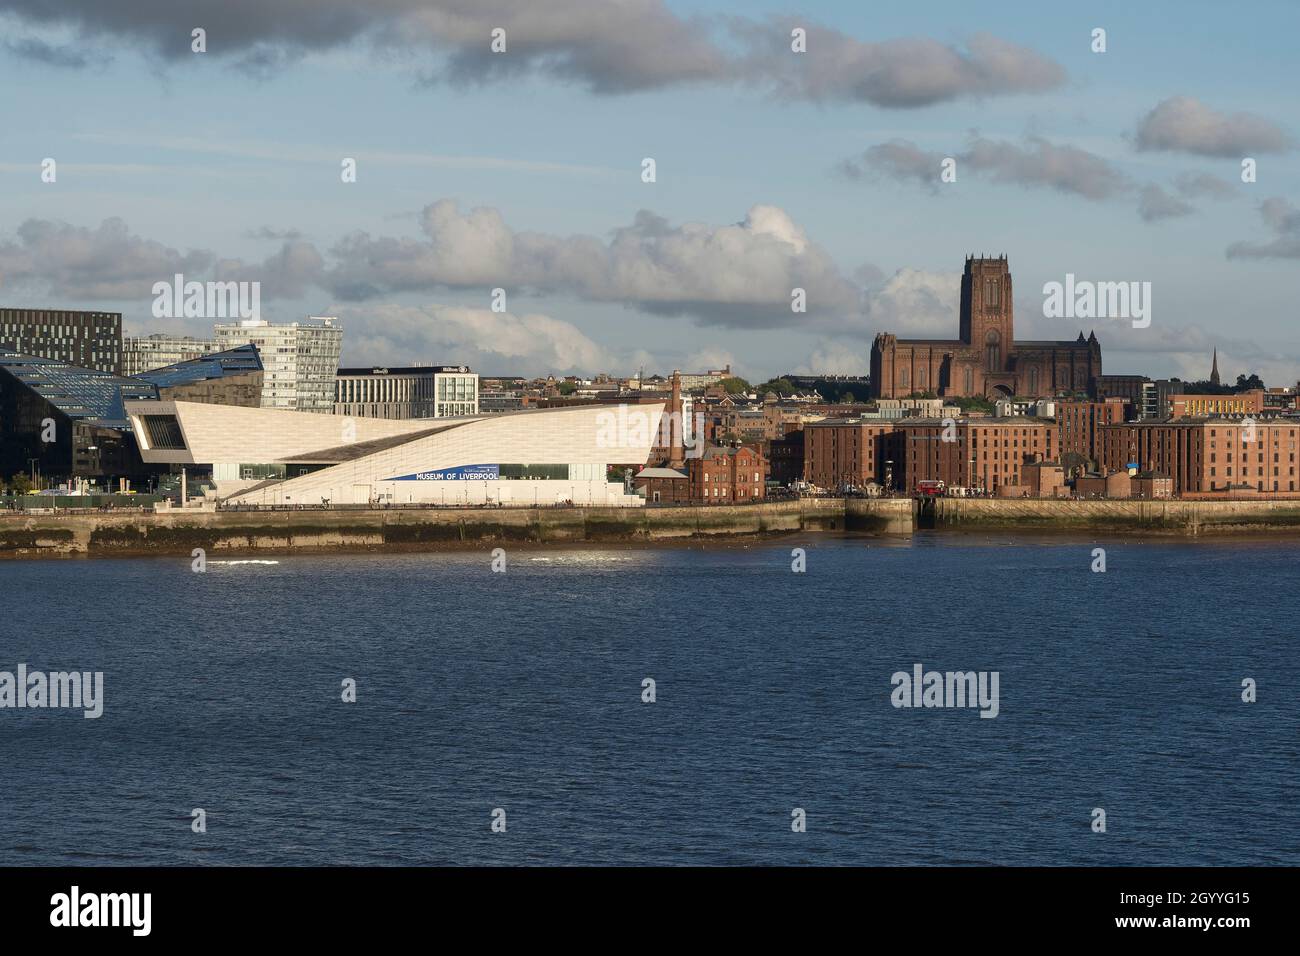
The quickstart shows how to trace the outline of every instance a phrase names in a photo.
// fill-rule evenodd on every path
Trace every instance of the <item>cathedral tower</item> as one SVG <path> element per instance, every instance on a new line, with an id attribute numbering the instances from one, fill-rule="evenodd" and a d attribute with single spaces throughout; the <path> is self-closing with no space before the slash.
<path id="1" fill-rule="evenodd" d="M 1012 282 L 1007 259 L 1005 255 L 995 258 L 967 256 L 961 287 L 959 328 L 962 342 L 980 352 L 984 371 L 993 375 L 1007 371 L 1014 348 Z"/>

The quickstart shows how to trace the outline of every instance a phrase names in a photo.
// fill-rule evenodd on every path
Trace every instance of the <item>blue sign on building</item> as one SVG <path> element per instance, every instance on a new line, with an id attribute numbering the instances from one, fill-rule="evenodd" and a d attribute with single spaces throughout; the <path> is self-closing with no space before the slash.
<path id="1" fill-rule="evenodd" d="M 433 481 L 456 480 L 498 480 L 500 476 L 500 469 L 498 464 L 476 464 L 417 473 L 385 479 L 387 481 Z"/>

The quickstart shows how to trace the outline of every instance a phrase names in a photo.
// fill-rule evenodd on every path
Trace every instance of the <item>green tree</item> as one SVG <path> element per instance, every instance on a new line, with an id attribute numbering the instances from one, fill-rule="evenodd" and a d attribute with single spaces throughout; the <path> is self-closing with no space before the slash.
<path id="1" fill-rule="evenodd" d="M 1242 375 L 1238 375 L 1235 390 L 1239 392 L 1255 389 L 1261 389 L 1265 388 L 1264 383 L 1256 373 L 1252 373 L 1249 377 Z"/>
<path id="2" fill-rule="evenodd" d="M 33 486 L 27 474 L 21 472 L 16 474 L 9 480 L 8 484 L 11 491 L 16 495 L 21 495 L 29 493 Z"/>
<path id="3" fill-rule="evenodd" d="M 845 391 L 839 398 L 839 403 L 844 404 L 853 404 L 857 401 L 851 392 Z"/>
<path id="4" fill-rule="evenodd" d="M 577 384 L 570 382 L 560 382 L 557 387 L 559 392 L 562 396 L 568 396 L 577 390 Z"/>
<path id="5" fill-rule="evenodd" d="M 737 377 L 724 378 L 721 383 L 723 387 L 728 394 L 734 394 L 747 393 L 751 391 L 751 386 L 745 379 Z"/>
<path id="6" fill-rule="evenodd" d="M 970 397 L 955 397 L 947 400 L 956 405 L 964 411 L 977 410 L 975 411 L 993 412 L 995 409 L 995 403 L 986 398 L 978 396 Z"/>
<path id="7" fill-rule="evenodd" d="M 786 378 L 778 377 L 758 385 L 755 390 L 760 396 L 769 392 L 773 392 L 782 397 L 786 397 L 794 394 L 797 390 L 795 386 Z"/>

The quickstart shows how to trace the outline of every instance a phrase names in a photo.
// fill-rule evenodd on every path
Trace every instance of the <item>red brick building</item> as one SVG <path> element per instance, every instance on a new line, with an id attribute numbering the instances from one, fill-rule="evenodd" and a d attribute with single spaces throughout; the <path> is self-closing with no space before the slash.
<path id="1" fill-rule="evenodd" d="M 806 424 L 804 428 L 804 479 L 816 487 L 834 491 L 845 485 L 860 487 L 872 482 L 884 485 L 891 470 L 895 476 L 902 470 L 903 439 L 896 420 L 829 419 Z"/>
<path id="2" fill-rule="evenodd" d="M 1104 426 L 1102 432 L 1104 466 L 1109 469 L 1127 469 L 1130 465 L 1142 471 L 1154 471 L 1170 477 L 1174 495 L 1228 493 L 1231 486 L 1247 486 L 1259 493 L 1294 493 L 1300 490 L 1300 479 L 1297 475 L 1297 442 L 1300 438 L 1300 422 L 1283 419 L 1244 420 L 1219 418 L 1185 419 L 1163 422 L 1143 422 Z"/>
<path id="3" fill-rule="evenodd" d="M 1061 429 L 1061 447 L 1062 463 L 1068 468 L 1080 465 L 1097 464 L 1101 459 L 1101 428 L 1105 425 L 1125 422 L 1126 401 L 1121 398 L 1112 398 L 1101 401 L 1058 401 L 1056 405 L 1057 419 Z"/>
<path id="4" fill-rule="evenodd" d="M 690 504 L 690 485 L 689 476 L 675 469 L 663 467 L 648 467 L 636 474 L 633 480 L 635 488 L 642 491 L 647 503 L 660 504 Z"/>
<path id="5" fill-rule="evenodd" d="M 958 338 L 951 340 L 901 339 L 886 331 L 876 336 L 871 353 L 871 385 L 873 398 L 895 398 L 928 391 L 941 397 L 957 396 L 997 398 L 1013 396 L 1036 398 L 1076 392 L 1096 395 L 1097 380 L 1102 374 L 1101 348 L 1094 334 L 1071 341 L 1017 341 L 1014 335 L 1012 279 L 1006 258 L 967 258 L 961 284 Z"/>
<path id="6" fill-rule="evenodd" d="M 920 480 L 940 480 L 950 487 L 980 488 L 989 493 L 997 493 L 1000 486 L 1026 484 L 1022 470 L 1027 462 L 1054 461 L 1060 450 L 1059 430 L 1055 420 L 1023 417 L 948 420 L 901 420 L 897 425 L 904 435 L 904 467 L 901 487 L 913 491 Z"/>
<path id="7" fill-rule="evenodd" d="M 742 504 L 764 499 L 768 464 L 759 450 L 753 446 L 744 445 L 737 447 L 708 447 L 701 457 L 687 460 L 691 503 L 716 504 Z"/>

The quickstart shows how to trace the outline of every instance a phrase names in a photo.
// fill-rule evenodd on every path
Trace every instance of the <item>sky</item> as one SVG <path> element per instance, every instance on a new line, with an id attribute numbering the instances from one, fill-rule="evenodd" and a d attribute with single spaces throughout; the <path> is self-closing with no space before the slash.
<path id="1" fill-rule="evenodd" d="M 279 322 L 333 314 L 344 324 L 344 365 L 467 364 L 486 376 L 699 371 L 727 364 L 755 382 L 783 372 L 865 374 L 875 334 L 955 338 L 959 277 L 967 254 L 1007 255 L 1014 280 L 1017 338 L 1068 339 L 1096 330 L 1106 373 L 1207 378 L 1214 348 L 1225 379 L 1254 372 L 1276 386 L 1300 380 L 1296 287 L 1300 272 L 1300 125 L 1295 98 L 1300 4 L 1179 2 L 862 4 L 629 0 L 208 0 L 0 0 L 0 297 L 0 306 L 120 310 L 127 333 L 209 334 L 212 320 L 155 318 L 153 285 L 181 272 L 187 280 L 260 281 L 263 318 Z M 1151 321 L 1048 318 L 1043 287 L 1070 275 L 1087 281 L 1151 283 Z M 791 310 L 793 289 L 804 289 L 806 311 Z M 955 181 L 940 180 L 943 160 L 955 161 Z M 193 29 L 205 30 L 206 51 L 194 52 Z M 355 182 L 344 182 L 343 160 L 356 160 Z M 505 51 L 491 50 L 495 29 L 504 30 Z M 1254 182 L 1243 182 L 1243 160 L 1253 160 Z"/>

